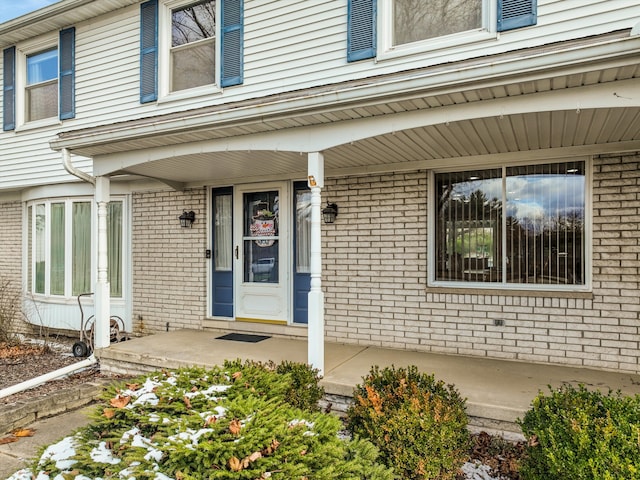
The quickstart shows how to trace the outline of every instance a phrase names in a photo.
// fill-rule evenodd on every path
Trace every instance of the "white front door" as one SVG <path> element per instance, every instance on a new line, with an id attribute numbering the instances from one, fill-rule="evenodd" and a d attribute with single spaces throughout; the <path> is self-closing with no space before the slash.
<path id="1" fill-rule="evenodd" d="M 289 236 L 289 217 L 288 186 L 285 182 L 237 187 L 235 198 L 235 264 L 236 320 L 287 324 L 289 318 L 289 296 L 290 256 L 287 248 Z"/>

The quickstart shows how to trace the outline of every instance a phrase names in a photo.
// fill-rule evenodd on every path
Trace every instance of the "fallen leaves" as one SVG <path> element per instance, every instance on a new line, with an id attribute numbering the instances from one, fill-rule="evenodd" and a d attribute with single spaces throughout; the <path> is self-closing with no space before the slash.
<path id="1" fill-rule="evenodd" d="M 240 421 L 236 419 L 235 419 L 231 421 L 229 426 L 229 430 L 232 435 L 238 435 L 240 432 L 242 427 Z"/>
<path id="2" fill-rule="evenodd" d="M 231 471 L 235 472 L 239 472 L 247 468 L 256 461 L 264 456 L 272 455 L 281 443 L 278 440 L 274 439 L 270 445 L 261 451 L 256 451 L 247 456 L 242 459 L 238 459 L 236 456 L 229 458 L 228 465 Z M 266 472 L 261 478 L 269 478 L 271 475 Z"/>
<path id="3" fill-rule="evenodd" d="M 34 429 L 25 428 L 23 429 L 17 429 L 12 431 L 10 436 L 0 438 L 0 445 L 2 445 L 17 442 L 21 438 L 28 437 L 32 437 L 35 433 Z"/>

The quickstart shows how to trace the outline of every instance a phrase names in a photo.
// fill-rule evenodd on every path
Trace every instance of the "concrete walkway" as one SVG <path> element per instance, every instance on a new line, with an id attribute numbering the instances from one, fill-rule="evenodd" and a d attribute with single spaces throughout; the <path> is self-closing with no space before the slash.
<path id="1" fill-rule="evenodd" d="M 431 374 L 448 384 L 453 384 L 467 400 L 467 410 L 475 426 L 507 432 L 520 431 L 515 422 L 529 409 L 532 400 L 540 390 L 548 392 L 548 385 L 556 387 L 564 383 L 583 384 L 603 391 L 618 390 L 630 395 L 640 394 L 640 375 L 608 372 L 581 368 L 551 366 L 508 361 L 413 352 L 342 344 L 325 343 L 325 375 L 322 383 L 327 393 L 332 395 L 351 396 L 354 386 L 359 383 L 373 365 L 403 367 L 416 364 L 420 371 Z M 307 362 L 307 341 L 272 337 L 256 343 L 223 340 L 216 338 L 228 332 L 182 330 L 139 338 L 116 344 L 98 353 L 102 369 L 122 373 L 138 373 L 166 368 L 197 365 L 202 366 L 220 365 L 227 359 L 236 359 L 280 362 L 284 360 Z"/>

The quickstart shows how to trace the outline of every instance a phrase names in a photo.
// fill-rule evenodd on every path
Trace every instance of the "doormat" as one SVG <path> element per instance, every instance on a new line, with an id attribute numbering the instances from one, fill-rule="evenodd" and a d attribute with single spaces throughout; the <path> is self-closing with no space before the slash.
<path id="1" fill-rule="evenodd" d="M 260 335 L 243 334 L 237 333 L 226 334 L 215 338 L 217 339 L 235 341 L 250 343 L 257 343 L 267 339 L 272 338 L 270 336 Z"/>

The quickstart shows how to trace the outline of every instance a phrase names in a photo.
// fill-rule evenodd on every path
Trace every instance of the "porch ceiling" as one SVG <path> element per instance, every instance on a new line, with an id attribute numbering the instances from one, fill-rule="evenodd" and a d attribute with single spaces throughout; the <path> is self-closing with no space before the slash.
<path id="1" fill-rule="evenodd" d="M 531 155 L 581 155 L 604 151 L 640 149 L 640 107 L 628 108 L 594 109 L 534 113 L 484 118 L 432 125 L 372 137 L 324 150 L 325 168 L 329 175 L 365 168 L 385 170 L 391 166 L 395 169 L 434 168 L 472 157 L 498 157 L 527 151 Z M 228 152 L 202 153 L 175 156 L 131 166 L 116 172 L 168 179 L 184 183 L 208 181 L 245 181 L 253 179 L 302 178 L 306 176 L 307 156 L 299 152 L 245 150 Z"/>

